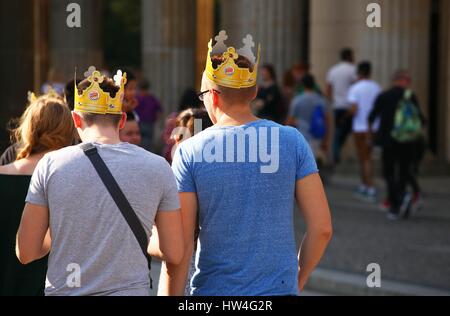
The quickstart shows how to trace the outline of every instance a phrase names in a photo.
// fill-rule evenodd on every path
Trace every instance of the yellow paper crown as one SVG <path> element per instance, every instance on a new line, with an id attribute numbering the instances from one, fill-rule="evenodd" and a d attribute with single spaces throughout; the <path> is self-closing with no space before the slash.
<path id="1" fill-rule="evenodd" d="M 233 47 L 228 47 L 224 44 L 228 37 L 225 31 L 221 31 L 218 36 L 215 37 L 216 43 L 213 48 L 211 39 L 208 46 L 208 53 L 205 72 L 208 78 L 215 83 L 221 86 L 238 89 L 252 87 L 257 84 L 257 79 L 258 67 L 260 59 L 260 44 L 258 47 L 258 54 L 256 59 L 252 49 L 255 45 L 252 36 L 248 35 L 243 41 L 244 45 L 242 48 L 237 50 Z M 253 72 L 248 68 L 240 68 L 235 62 L 239 56 L 245 57 L 253 64 Z M 211 57 L 215 55 L 222 55 L 224 60 L 224 61 L 214 69 Z"/>
<path id="2" fill-rule="evenodd" d="M 46 93 L 38 97 L 34 92 L 28 91 L 27 99 L 30 104 L 37 101 L 39 98 L 40 97 L 50 97 L 60 99 L 62 98 L 61 95 L 56 92 L 56 90 L 54 90 L 52 86 L 49 86 Z"/>
<path id="3" fill-rule="evenodd" d="M 104 92 L 99 85 L 105 80 L 105 76 L 104 76 L 92 66 L 91 66 L 85 74 L 85 76 L 90 83 L 89 87 L 83 91 L 79 91 L 75 82 L 75 103 L 74 107 L 75 111 L 87 112 L 97 114 L 121 114 L 125 89 L 125 85 L 127 81 L 126 77 L 126 73 L 122 74 L 122 71 L 118 71 L 114 78 L 115 85 L 119 87 L 119 90 L 114 98 L 107 92 Z"/>

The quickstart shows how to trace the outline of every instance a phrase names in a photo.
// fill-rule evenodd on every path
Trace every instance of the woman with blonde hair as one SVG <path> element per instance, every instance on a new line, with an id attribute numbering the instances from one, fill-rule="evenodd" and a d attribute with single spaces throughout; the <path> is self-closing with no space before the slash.
<path id="1" fill-rule="evenodd" d="M 15 255 L 15 237 L 20 221 L 25 199 L 33 172 L 40 159 L 47 153 L 71 145 L 74 140 L 76 133 L 69 108 L 62 98 L 52 95 L 44 95 L 32 101 L 25 111 L 20 120 L 18 128 L 13 131 L 13 139 L 17 146 L 17 156 L 15 162 L 0 167 L 0 199 L 2 203 L 0 214 L 0 296 L 35 295 L 43 295 L 47 263 L 46 258 L 26 266 L 21 265 Z"/>

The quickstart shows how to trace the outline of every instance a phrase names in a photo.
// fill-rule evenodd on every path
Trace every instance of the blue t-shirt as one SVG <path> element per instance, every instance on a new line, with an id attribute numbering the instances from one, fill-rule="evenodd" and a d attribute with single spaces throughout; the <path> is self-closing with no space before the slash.
<path id="1" fill-rule="evenodd" d="M 191 282 L 192 294 L 203 296 L 228 296 L 298 295 L 298 265 L 293 218 L 293 211 L 296 181 L 319 171 L 310 148 L 302 135 L 294 128 L 282 126 L 268 120 L 261 120 L 238 127 L 212 127 L 182 143 L 176 151 L 172 166 L 178 185 L 179 192 L 194 192 L 198 195 L 200 232 L 196 260 L 196 271 Z"/>

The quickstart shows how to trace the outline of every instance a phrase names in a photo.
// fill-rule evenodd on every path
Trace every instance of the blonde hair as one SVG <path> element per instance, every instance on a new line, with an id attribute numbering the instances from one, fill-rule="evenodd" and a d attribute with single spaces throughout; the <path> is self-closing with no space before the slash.
<path id="1" fill-rule="evenodd" d="M 29 105 L 21 117 L 19 122 L 19 126 L 13 132 L 13 136 L 15 141 L 18 146 L 16 160 L 30 157 L 29 156 L 47 151 L 57 150 L 72 144 L 75 138 L 76 132 L 70 111 L 66 103 L 60 98 L 53 96 L 45 95 L 40 97 Z"/>

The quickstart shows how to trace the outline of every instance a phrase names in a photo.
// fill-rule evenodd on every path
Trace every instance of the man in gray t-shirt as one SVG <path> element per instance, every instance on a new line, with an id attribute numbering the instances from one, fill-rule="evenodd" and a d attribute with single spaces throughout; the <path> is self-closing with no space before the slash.
<path id="1" fill-rule="evenodd" d="M 38 164 L 32 178 L 18 235 L 17 254 L 21 263 L 28 263 L 49 254 L 46 288 L 46 295 L 135 295 L 144 296 L 150 294 L 149 273 L 146 259 L 135 236 L 92 165 L 80 146 L 73 146 L 47 154 Z M 119 185 L 150 238 L 154 224 L 159 236 L 151 240 L 148 249 L 149 253 L 169 262 L 177 264 L 183 256 L 182 226 L 176 182 L 169 165 L 164 159 L 133 145 L 119 142 L 119 132 L 126 120 L 126 114 L 94 114 L 75 108 L 74 121 L 83 142 L 93 143 Z M 108 82 L 106 78 L 100 88 L 106 92 L 109 87 Z"/>
<path id="2" fill-rule="evenodd" d="M 320 145 L 324 152 L 328 151 L 330 125 L 329 112 L 327 107 L 327 103 L 323 97 L 314 91 L 315 81 L 311 75 L 305 75 L 302 82 L 304 87 L 304 93 L 293 99 L 291 106 L 289 124 L 295 126 L 302 134 L 309 143 L 316 155 Z M 311 124 L 313 116 L 318 107 L 321 108 L 325 122 L 325 135 L 320 139 L 315 138 L 311 133 Z"/>

